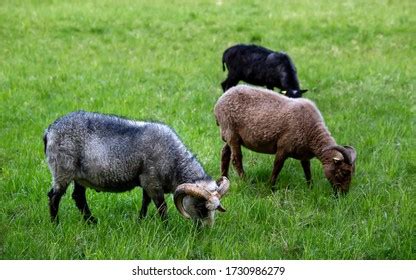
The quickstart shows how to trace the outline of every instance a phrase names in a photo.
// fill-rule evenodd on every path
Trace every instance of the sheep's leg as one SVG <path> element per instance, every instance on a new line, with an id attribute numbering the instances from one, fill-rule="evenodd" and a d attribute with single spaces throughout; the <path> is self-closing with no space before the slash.
<path id="1" fill-rule="evenodd" d="M 224 80 L 221 84 L 223 91 L 224 93 L 227 89 L 226 83 L 227 85 L 226 81 L 228 80 Z"/>
<path id="2" fill-rule="evenodd" d="M 301 163 L 305 176 L 307 184 L 310 187 L 312 187 L 311 182 L 312 184 L 311 178 L 310 161 L 311 160 L 302 160 Z"/>
<path id="3" fill-rule="evenodd" d="M 160 186 L 156 185 L 159 180 L 157 172 L 152 168 L 144 171 L 143 174 L 146 174 L 139 177 L 140 181 L 143 188 L 143 201 L 142 208 L 139 215 L 146 214 L 147 210 L 147 206 L 150 202 L 149 203 L 150 198 L 154 203 L 161 217 L 162 221 L 167 220 L 167 205 L 164 199 L 164 189 Z"/>
<path id="4" fill-rule="evenodd" d="M 222 150 L 221 157 L 221 170 L 222 176 L 228 177 L 229 166 L 231 157 L 231 151 L 230 146 L 226 143 L 223 148 Z"/>
<path id="5" fill-rule="evenodd" d="M 78 209 L 79 209 L 83 216 L 84 220 L 88 222 L 89 223 L 93 224 L 97 223 L 97 221 L 91 214 L 91 212 L 87 203 L 86 196 L 86 188 L 76 182 L 74 182 L 74 190 L 72 194 L 72 198 L 73 198 Z"/>
<path id="6" fill-rule="evenodd" d="M 276 182 L 276 180 L 283 166 L 286 159 L 287 158 L 285 154 L 277 152 L 276 155 L 274 163 L 274 167 L 272 173 L 271 181 L 271 185 L 274 186 Z M 275 188 L 271 188 L 274 190 L 275 190 Z"/>
<path id="7" fill-rule="evenodd" d="M 167 205 L 164 198 L 164 192 L 162 188 L 160 187 L 155 186 L 151 183 L 157 180 L 151 176 L 147 177 L 141 178 L 142 185 L 148 187 L 143 187 L 144 193 L 147 193 L 147 195 L 143 194 L 143 200 L 142 209 L 140 213 L 140 215 L 145 214 L 147 211 L 147 206 L 150 202 L 150 198 L 153 201 L 156 207 L 157 208 L 162 220 L 163 221 L 167 220 Z M 146 208 L 146 210 L 143 209 Z"/>
<path id="8" fill-rule="evenodd" d="M 230 143 L 231 149 L 231 158 L 234 166 L 239 176 L 242 177 L 244 176 L 244 172 L 242 160 L 243 156 L 242 157 L 241 146 L 238 142 L 235 141 L 234 143 Z"/>
<path id="9" fill-rule="evenodd" d="M 151 200 L 150 196 L 147 193 L 143 188 L 142 208 L 141 206 L 141 208 L 139 216 L 139 219 L 146 217 L 149 204 L 150 204 Z"/>
<path id="10" fill-rule="evenodd" d="M 50 211 L 51 221 L 56 223 L 60 222 L 58 220 L 57 214 L 58 216 L 59 205 L 61 198 L 65 193 L 67 187 L 67 183 L 66 185 L 59 185 L 55 183 L 54 184 L 54 185 L 48 193 L 49 201 L 49 207 Z"/>
<path id="11" fill-rule="evenodd" d="M 153 200 L 157 208 L 162 221 L 166 221 L 167 219 L 167 205 L 164 199 L 164 195 L 163 192 L 161 192 L 155 197 L 153 197 Z"/>
<path id="12" fill-rule="evenodd" d="M 238 84 L 239 81 L 240 80 L 230 75 L 228 75 L 227 79 L 222 82 L 221 85 L 223 89 L 223 92 L 227 91 L 230 88 Z"/>

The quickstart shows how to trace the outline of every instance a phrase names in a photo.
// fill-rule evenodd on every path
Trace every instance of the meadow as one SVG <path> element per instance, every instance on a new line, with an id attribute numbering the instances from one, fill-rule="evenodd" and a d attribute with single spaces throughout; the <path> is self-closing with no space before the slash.
<path id="1" fill-rule="evenodd" d="M 415 215 L 416 211 L 415 87 L 416 83 L 416 2 L 411 0 L 376 0 L 315 1 L 303 0 L 189 1 L 183 0 L 109 1 L 2 0 L 0 4 L 0 259 L 416 259 Z M 42 138 L 44 129 L 59 116 L 79 109 L 120 115 L 139 120 L 159 120 L 173 127 L 187 146 L 192 150 L 210 175 L 216 178 L 220 176 L 220 152 L 223 144 L 213 114 L 213 106 L 222 93 L 220 83 L 227 75 L 222 71 L 221 56 L 226 48 L 237 43 L 256 43 L 272 49 L 286 51 L 295 62 L 302 88 L 310 89 L 304 96 L 315 102 L 338 144 L 354 146 L 357 151 L 356 171 L 348 196 L 335 199 L 319 160 L 312 160 L 313 189 L 307 188 L 300 162 L 287 160 L 277 183 L 277 192 L 272 192 L 268 182 L 274 157 L 243 150 L 246 178 L 241 180 L 233 169 L 230 173 L 231 191 L 222 201 L 228 212 L 218 213 L 214 227 L 200 230 L 176 211 L 171 195 L 167 196 L 169 220 L 167 224 L 162 223 L 153 204 L 149 208 L 148 218 L 137 222 L 141 201 L 141 188 L 121 194 L 86 192 L 93 215 L 100 221 L 95 227 L 85 224 L 71 197 L 72 186 L 61 201 L 59 226 L 50 223 L 47 195 L 51 185 L 51 177 L 45 161 Z"/>

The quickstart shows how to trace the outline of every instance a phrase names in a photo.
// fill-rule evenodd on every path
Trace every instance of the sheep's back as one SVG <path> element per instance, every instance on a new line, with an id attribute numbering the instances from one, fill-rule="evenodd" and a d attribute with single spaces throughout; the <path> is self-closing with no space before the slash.
<path id="1" fill-rule="evenodd" d="M 65 165 L 65 173 L 88 186 L 104 191 L 124 191 L 124 187 L 129 188 L 139 184 L 139 174 L 153 171 L 159 173 L 154 175 L 164 181 L 164 177 L 169 176 L 177 161 L 177 157 L 168 155 L 174 154 L 178 155 L 186 153 L 185 148 L 173 130 L 163 124 L 158 123 L 133 121 L 113 116 L 79 111 L 69 114 L 55 121 L 47 130 L 47 146 L 46 153 L 50 163 L 61 169 Z"/>
<path id="2" fill-rule="evenodd" d="M 221 128 L 224 140 L 236 134 L 241 140 L 243 145 L 252 150 L 265 153 L 275 153 L 277 140 L 283 142 L 298 140 L 295 138 L 302 138 L 302 131 L 316 120 L 321 118 L 319 113 L 313 103 L 305 99 L 292 99 L 269 90 L 241 85 L 232 88 L 223 95 L 218 101 L 214 110 L 218 123 Z"/>

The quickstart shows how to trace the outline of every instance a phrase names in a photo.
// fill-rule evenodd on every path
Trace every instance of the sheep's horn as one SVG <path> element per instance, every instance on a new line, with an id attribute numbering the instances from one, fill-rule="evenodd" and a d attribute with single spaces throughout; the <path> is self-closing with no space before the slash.
<path id="1" fill-rule="evenodd" d="M 196 186 L 195 184 L 182 184 L 176 188 L 176 190 L 174 194 L 174 202 L 176 207 L 180 213 L 180 214 L 186 218 L 190 218 L 191 217 L 187 211 L 185 209 L 183 205 L 183 200 L 185 196 L 189 195 L 193 197 L 202 199 L 207 200 L 211 197 L 211 193 L 204 189 Z"/>
<path id="2" fill-rule="evenodd" d="M 344 146 L 334 145 L 324 149 L 323 151 L 334 149 L 341 153 L 346 161 L 349 165 L 352 165 L 354 160 L 355 160 L 355 152 L 354 148 L 349 146 Z M 351 154 L 349 151 L 347 150 L 351 150 Z"/>
<path id="3" fill-rule="evenodd" d="M 186 195 L 186 193 L 182 192 L 175 192 L 174 197 L 174 202 L 177 209 L 182 216 L 188 219 L 192 217 L 188 214 L 183 205 L 183 200 Z"/>
<path id="4" fill-rule="evenodd" d="M 225 195 L 228 191 L 230 186 L 230 181 L 224 176 L 222 176 L 218 181 L 217 179 L 218 190 L 219 198 L 220 198 Z"/>
<path id="5" fill-rule="evenodd" d="M 346 148 L 338 145 L 333 147 L 335 148 L 334 149 L 340 152 L 341 153 L 348 164 L 351 165 L 353 164 L 352 160 L 351 155 Z"/>
<path id="6" fill-rule="evenodd" d="M 350 160 L 351 160 L 351 164 L 353 164 L 355 162 L 356 158 L 356 152 L 354 148 L 355 147 L 345 145 L 344 147 L 343 145 L 343 147 L 346 151 L 349 156 Z"/>

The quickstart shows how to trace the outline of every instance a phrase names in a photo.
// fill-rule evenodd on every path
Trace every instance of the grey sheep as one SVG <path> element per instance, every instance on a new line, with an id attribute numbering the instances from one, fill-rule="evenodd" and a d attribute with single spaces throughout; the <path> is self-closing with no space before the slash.
<path id="1" fill-rule="evenodd" d="M 292 99 L 269 90 L 242 85 L 233 87 L 220 97 L 215 106 L 214 111 L 217 123 L 220 127 L 221 136 L 225 144 L 222 150 L 221 171 L 223 176 L 227 176 L 231 158 L 239 175 L 244 176 L 242 160 L 241 146 L 260 153 L 275 154 L 274 168 L 272 172 L 271 183 L 274 185 L 286 159 L 290 157 L 300 160 L 309 186 L 311 182 L 310 159 L 317 157 L 323 165 L 325 175 L 330 182 L 335 192 L 347 193 L 355 167 L 356 153 L 353 147 L 337 145 L 324 123 L 323 118 L 313 102 L 303 98 Z"/>
<path id="2" fill-rule="evenodd" d="M 205 225 L 213 225 L 215 210 L 226 211 L 220 204 L 220 199 L 229 190 L 229 182 L 227 178 L 223 177 L 216 182 L 208 176 L 201 165 L 170 127 L 162 123 L 134 121 L 115 116 L 79 111 L 60 117 L 46 129 L 44 136 L 45 151 L 49 168 L 53 177 L 52 187 L 48 194 L 51 220 L 56 222 L 60 200 L 70 183 L 74 181 L 74 190 L 72 196 L 78 208 L 86 221 L 95 223 L 96 219 L 92 216 L 86 200 L 86 188 L 91 188 L 97 191 L 112 192 L 122 192 L 131 190 L 140 185 L 143 189 L 143 198 L 139 218 L 145 217 L 149 203 L 153 200 L 163 221 L 167 218 L 167 207 L 164 197 L 165 193 L 174 193 L 174 202 L 179 212 L 185 217 L 201 222 Z"/>

